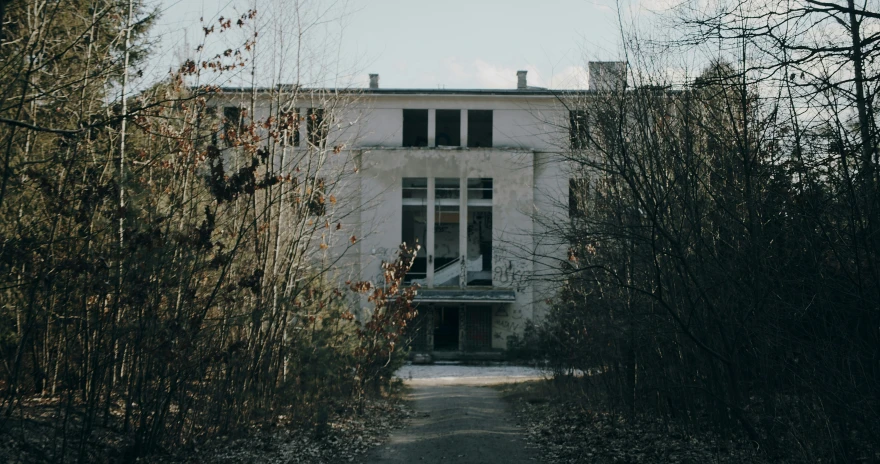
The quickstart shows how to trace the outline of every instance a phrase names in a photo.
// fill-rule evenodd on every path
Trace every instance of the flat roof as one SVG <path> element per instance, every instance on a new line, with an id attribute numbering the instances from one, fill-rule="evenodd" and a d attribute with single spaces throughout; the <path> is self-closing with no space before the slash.
<path id="1" fill-rule="evenodd" d="M 301 88 L 300 92 L 334 92 L 342 94 L 387 95 L 481 95 L 526 96 L 554 96 L 578 94 L 591 94 L 596 92 L 592 90 L 575 89 L 561 90 L 537 88 L 517 89 L 450 89 L 440 88 L 436 89 L 412 88 L 380 88 L 376 89 L 366 88 L 334 89 L 326 88 Z M 220 87 L 221 92 L 238 93 L 244 93 L 256 90 L 257 94 L 281 90 L 293 91 L 296 86 L 280 85 L 275 87 L 259 87 L 255 89 L 248 87 Z"/>

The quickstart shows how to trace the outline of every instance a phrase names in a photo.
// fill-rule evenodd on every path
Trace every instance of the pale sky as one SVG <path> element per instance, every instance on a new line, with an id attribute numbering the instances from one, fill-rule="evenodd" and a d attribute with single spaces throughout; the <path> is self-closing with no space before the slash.
<path id="1" fill-rule="evenodd" d="M 561 89 L 586 87 L 585 62 L 591 60 L 602 61 L 621 60 L 616 0 L 340 0 L 336 1 L 306 0 L 303 6 L 312 12 L 327 10 L 326 21 L 320 25 L 321 46 L 336 54 L 336 72 L 349 75 L 353 86 L 366 86 L 368 73 L 380 73 L 380 87 L 387 88 L 515 88 L 517 70 L 528 70 L 529 85 Z M 157 58 L 151 68 L 154 75 L 160 75 L 182 57 L 185 49 L 194 49 L 204 37 L 199 19 L 216 22 L 218 16 L 237 17 L 255 4 L 261 19 L 266 20 L 267 14 L 277 19 L 289 13 L 290 5 L 282 0 L 161 0 L 162 16 L 155 30 Z M 263 34 L 261 46 L 274 43 Z"/>

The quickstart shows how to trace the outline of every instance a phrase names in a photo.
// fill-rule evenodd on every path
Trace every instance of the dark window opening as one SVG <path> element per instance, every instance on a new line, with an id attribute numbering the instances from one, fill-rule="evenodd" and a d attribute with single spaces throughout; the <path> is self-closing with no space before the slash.
<path id="1" fill-rule="evenodd" d="M 587 147 L 588 136 L 587 123 L 587 116 L 585 111 L 581 110 L 572 110 L 570 113 L 570 145 L 572 149 L 583 149 Z"/>
<path id="2" fill-rule="evenodd" d="M 326 213 L 325 196 L 325 182 L 323 178 L 313 179 L 310 186 L 306 187 L 310 190 L 307 192 L 309 200 L 308 205 L 309 211 L 316 216 L 322 216 Z"/>
<path id="3" fill-rule="evenodd" d="M 215 129 L 214 122 L 216 121 L 217 113 L 217 107 L 213 106 L 207 106 L 204 113 L 205 114 L 199 113 L 197 121 L 198 127 L 201 129 L 206 129 L 209 134 L 210 144 L 216 146 L 218 143 L 218 133 Z M 207 126 L 204 124 L 207 123 Z"/>
<path id="4" fill-rule="evenodd" d="M 588 187 L 588 183 L 586 179 L 569 179 L 569 217 L 581 217 L 585 216 Z"/>
<path id="5" fill-rule="evenodd" d="M 403 178 L 402 204 L 402 229 L 401 240 L 411 247 L 420 246 L 413 264 L 410 270 L 404 278 L 404 283 L 415 283 L 424 284 L 428 267 L 426 243 L 428 221 L 427 210 L 427 178 Z"/>
<path id="6" fill-rule="evenodd" d="M 307 123 L 308 141 L 311 145 L 322 149 L 326 143 L 328 132 L 328 126 L 324 116 L 324 110 L 319 108 L 310 108 L 308 111 Z"/>
<path id="7" fill-rule="evenodd" d="M 492 178 L 469 178 L 467 188 L 467 242 L 466 246 L 467 266 L 466 285 L 471 286 L 492 286 Z"/>
<path id="8" fill-rule="evenodd" d="M 461 110 L 436 110 L 436 146 L 460 146 Z"/>
<path id="9" fill-rule="evenodd" d="M 300 136 L 299 131 L 300 125 L 299 114 L 295 111 L 282 111 L 279 116 L 278 127 L 282 146 L 299 146 L 300 142 Z"/>
<path id="10" fill-rule="evenodd" d="M 492 110 L 468 110 L 468 132 L 467 136 L 468 142 L 467 146 L 475 148 L 486 147 L 492 147 L 492 138 L 493 116 Z"/>
<path id="11" fill-rule="evenodd" d="M 434 347 L 435 351 L 455 351 L 459 349 L 459 312 L 458 307 L 440 307 L 434 309 Z"/>
<path id="12" fill-rule="evenodd" d="M 403 109 L 403 147 L 428 147 L 428 110 L 417 110 Z"/>
<path id="13" fill-rule="evenodd" d="M 461 192 L 460 179 L 456 178 L 436 178 L 435 184 L 434 247 L 433 253 L 434 275 L 433 283 L 435 287 L 458 287 L 460 283 L 461 272 L 460 255 L 460 196 Z"/>
<path id="14" fill-rule="evenodd" d="M 239 107 L 223 107 L 223 136 L 226 146 L 234 146 L 238 138 L 241 137 L 243 129 L 243 122 L 242 109 Z"/>

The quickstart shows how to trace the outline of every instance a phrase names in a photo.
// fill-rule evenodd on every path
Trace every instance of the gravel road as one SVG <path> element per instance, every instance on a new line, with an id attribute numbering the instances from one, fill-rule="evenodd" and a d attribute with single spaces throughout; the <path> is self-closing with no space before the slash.
<path id="1" fill-rule="evenodd" d="M 533 369 L 511 366 L 472 366 L 435 365 L 431 366 L 406 366 L 397 373 L 411 388 L 410 398 L 416 415 L 406 427 L 393 433 L 386 444 L 377 449 L 365 459 L 364 463 L 433 463 L 514 464 L 539 462 L 534 451 L 527 447 L 523 433 L 516 425 L 507 405 L 500 399 L 496 390 L 486 385 L 542 378 L 541 372 Z"/>

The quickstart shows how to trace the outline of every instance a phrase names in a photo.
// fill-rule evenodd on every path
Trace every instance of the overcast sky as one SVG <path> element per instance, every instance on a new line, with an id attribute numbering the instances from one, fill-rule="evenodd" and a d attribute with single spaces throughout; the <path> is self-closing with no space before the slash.
<path id="1" fill-rule="evenodd" d="M 343 0 L 336 2 L 311 0 L 313 9 L 331 4 L 334 10 L 333 27 L 338 39 L 333 44 L 343 68 L 351 74 L 354 85 L 367 85 L 367 73 L 379 73 L 382 88 L 513 88 L 516 84 L 516 70 L 528 70 L 529 85 L 562 89 L 586 86 L 584 67 L 586 60 L 620 60 L 616 4 L 614 0 Z M 194 48 L 204 36 L 199 19 L 214 20 L 221 15 L 236 17 L 256 2 L 258 13 L 268 11 L 260 4 L 276 0 L 162 0 L 162 16 L 155 30 L 157 57 L 153 72 L 163 72 L 181 57 L 185 48 Z"/>

